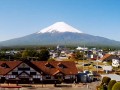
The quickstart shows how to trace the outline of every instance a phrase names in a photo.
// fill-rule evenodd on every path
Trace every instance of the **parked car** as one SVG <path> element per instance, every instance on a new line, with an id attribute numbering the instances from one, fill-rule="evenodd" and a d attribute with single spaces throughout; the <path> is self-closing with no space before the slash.
<path id="1" fill-rule="evenodd" d="M 83 64 L 83 66 L 90 66 L 92 64 L 88 63 L 87 64 Z"/>
<path id="2" fill-rule="evenodd" d="M 102 68 L 102 66 L 96 66 L 96 65 L 93 67 L 98 68 Z"/>

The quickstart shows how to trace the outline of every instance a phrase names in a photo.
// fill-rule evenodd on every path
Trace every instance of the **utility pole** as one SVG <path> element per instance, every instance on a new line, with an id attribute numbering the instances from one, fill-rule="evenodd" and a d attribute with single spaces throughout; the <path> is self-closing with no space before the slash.
<path id="1" fill-rule="evenodd" d="M 83 52 L 83 73 L 84 71 L 84 55 L 85 51 L 84 53 L 85 45 L 84 43 L 84 45 L 83 49 L 84 47 Z"/>
<path id="2" fill-rule="evenodd" d="M 9 62 L 10 60 L 10 54 L 9 56 Z"/>
<path id="3" fill-rule="evenodd" d="M 96 59 L 97 65 L 97 74 L 98 72 L 98 52 L 97 55 L 97 61 Z"/>

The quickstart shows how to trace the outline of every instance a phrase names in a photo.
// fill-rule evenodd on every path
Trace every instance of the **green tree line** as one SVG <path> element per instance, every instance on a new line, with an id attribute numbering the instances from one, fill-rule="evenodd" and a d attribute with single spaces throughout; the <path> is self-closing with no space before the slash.
<path id="1" fill-rule="evenodd" d="M 35 50 L 33 49 L 28 49 L 21 51 L 13 55 L 11 54 L 7 54 L 4 52 L 0 52 L 0 60 L 27 60 L 25 59 L 32 60 L 45 61 L 47 61 L 50 57 L 50 55 L 48 50 L 46 49 Z"/>

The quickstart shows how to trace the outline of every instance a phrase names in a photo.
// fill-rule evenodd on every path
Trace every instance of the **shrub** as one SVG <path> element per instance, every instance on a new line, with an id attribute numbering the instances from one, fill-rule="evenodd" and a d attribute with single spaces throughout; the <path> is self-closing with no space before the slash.
<path id="1" fill-rule="evenodd" d="M 108 84 L 108 88 L 107 86 L 108 90 L 112 90 L 113 85 L 116 83 L 116 80 L 111 80 Z"/>
<path id="2" fill-rule="evenodd" d="M 120 82 L 118 82 L 114 84 L 112 88 L 112 90 L 120 90 Z"/>
<path id="3" fill-rule="evenodd" d="M 98 90 L 108 90 L 107 85 L 105 83 L 102 85 L 101 86 Z"/>
<path id="4" fill-rule="evenodd" d="M 103 84 L 108 85 L 109 81 L 110 83 L 111 78 L 107 77 L 103 77 L 102 82 Z"/>
<path id="5" fill-rule="evenodd" d="M 47 62 L 54 61 L 56 60 L 52 58 L 51 58 L 47 60 L 49 61 Z"/>
<path id="6" fill-rule="evenodd" d="M 106 87 L 105 83 L 101 83 L 100 86 L 97 87 L 97 90 L 107 90 L 107 85 Z"/>
<path id="7" fill-rule="evenodd" d="M 111 79 L 112 78 L 107 77 L 103 77 L 102 82 L 99 86 L 95 87 L 98 89 L 96 90 L 107 90 L 107 86 L 109 82 Z"/>

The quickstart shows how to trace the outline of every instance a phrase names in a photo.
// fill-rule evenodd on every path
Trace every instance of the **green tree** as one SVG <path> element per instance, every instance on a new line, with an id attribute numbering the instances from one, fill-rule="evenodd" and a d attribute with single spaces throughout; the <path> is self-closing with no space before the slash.
<path id="1" fill-rule="evenodd" d="M 34 57 L 38 57 L 38 52 L 35 50 L 29 49 L 31 50 L 24 50 L 22 54 L 22 58 L 25 59 L 33 58 Z"/>
<path id="2" fill-rule="evenodd" d="M 42 61 L 47 61 L 50 57 L 49 51 L 46 49 L 41 49 L 41 50 L 39 54 L 39 60 Z"/>
<path id="3" fill-rule="evenodd" d="M 0 58 L 1 60 L 5 60 L 6 58 L 5 53 L 1 52 L 0 54 Z"/>
<path id="4" fill-rule="evenodd" d="M 14 55 L 14 59 L 19 59 L 20 60 L 22 56 L 22 53 L 17 53 Z"/>
<path id="5" fill-rule="evenodd" d="M 82 60 L 84 57 L 84 53 L 79 51 L 78 51 L 74 53 L 74 58 L 78 60 Z"/>
<path id="6" fill-rule="evenodd" d="M 25 59 L 29 56 L 28 53 L 29 51 L 28 50 L 24 50 L 22 53 L 22 58 L 26 58 Z"/>

